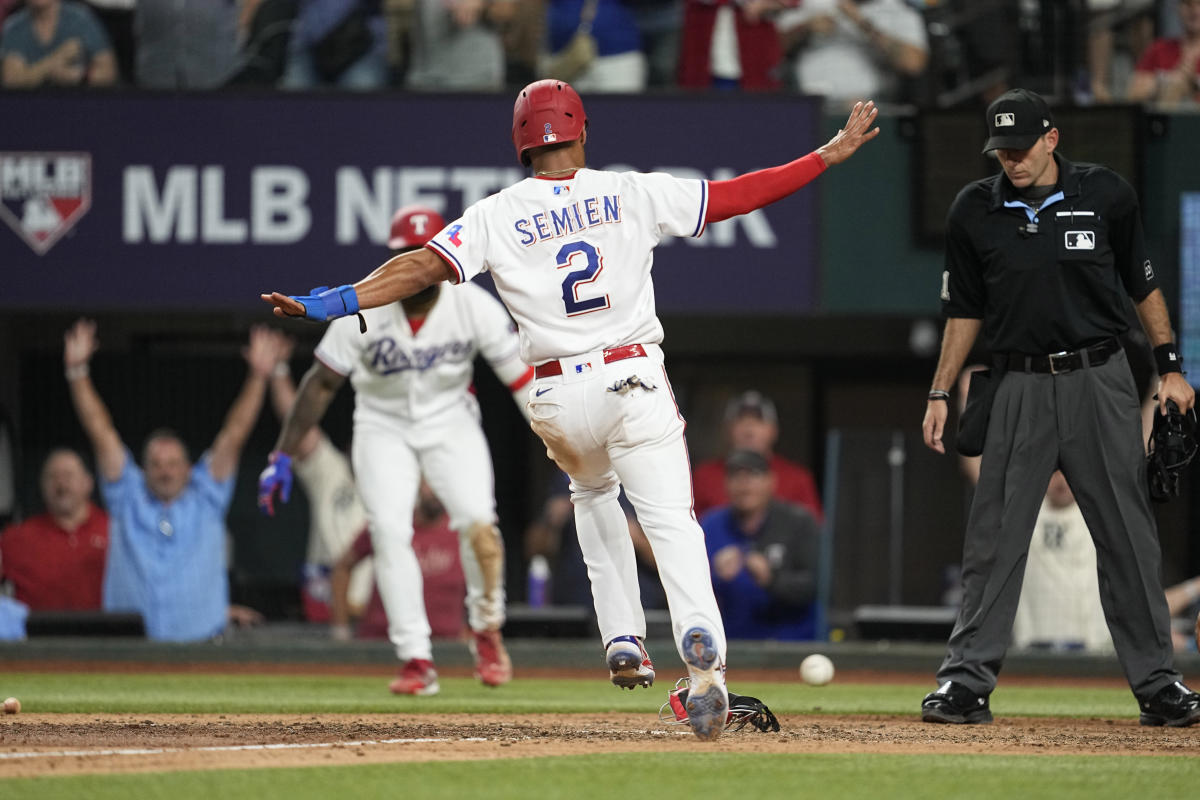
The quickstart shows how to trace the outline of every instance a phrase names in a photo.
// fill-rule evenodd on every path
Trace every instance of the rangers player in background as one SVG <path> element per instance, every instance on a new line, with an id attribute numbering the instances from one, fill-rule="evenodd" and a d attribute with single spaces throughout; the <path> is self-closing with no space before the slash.
<path id="1" fill-rule="evenodd" d="M 459 533 L 477 675 L 485 685 L 498 686 L 511 680 L 512 668 L 499 631 L 505 620 L 503 541 L 496 524 L 493 466 L 479 420 L 479 408 L 470 388 L 474 356 L 480 352 L 526 414 L 525 395 L 534 373 L 519 357 L 519 341 L 507 312 L 486 290 L 474 285 L 446 287 L 435 284 L 364 312 L 365 334 L 354 317 L 332 324 L 315 350 L 316 359 L 303 380 L 259 486 L 259 505 L 270 514 L 276 493 L 286 502 L 292 481 L 291 463 L 307 433 L 320 419 L 347 376 L 356 391 L 352 463 L 370 527 L 378 588 L 389 620 L 389 637 L 403 666 L 389 688 L 396 694 L 432 695 L 440 689 L 432 660 L 431 633 L 423 601 L 421 569 L 412 547 L 414 506 L 422 474 L 449 512 L 451 527 Z M 429 208 L 407 207 L 396 212 L 388 247 L 402 254 L 417 250 L 445 225 L 441 215 Z"/>
<path id="2" fill-rule="evenodd" d="M 876 135 L 874 103 L 856 104 L 843 130 L 819 150 L 793 162 L 724 181 L 684 180 L 665 174 L 619 173 L 586 169 L 587 116 L 580 98 L 568 84 L 549 78 L 522 89 L 514 106 L 512 138 L 520 162 L 533 168 L 533 176 L 476 203 L 419 251 L 391 259 L 362 281 L 306 296 L 263 295 L 279 315 L 331 320 L 392 302 L 445 280 L 461 284 L 485 269 L 491 271 L 500 295 L 519 325 L 523 360 L 536 366 L 536 379 L 529 396 L 533 428 L 545 442 L 549 454 L 569 476 L 580 544 L 587 566 L 612 682 L 620 686 L 650 685 L 654 674 L 642 645 L 645 628 L 628 525 L 616 498 L 622 484 L 651 543 L 669 605 L 676 646 L 688 669 L 687 719 L 699 739 L 715 739 L 723 730 L 729 705 L 724 675 L 726 641 L 711 582 L 703 535 L 692 511 L 691 480 L 683 423 L 663 367 L 662 328 L 655 314 L 651 272 L 653 248 L 666 236 L 700 236 L 708 223 L 747 213 L 793 193 Z"/>

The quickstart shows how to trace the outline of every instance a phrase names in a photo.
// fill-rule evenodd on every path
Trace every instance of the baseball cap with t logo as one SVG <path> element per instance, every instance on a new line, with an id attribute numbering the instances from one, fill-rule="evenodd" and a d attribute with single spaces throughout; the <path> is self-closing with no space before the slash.
<path id="1" fill-rule="evenodd" d="M 1036 93 L 1025 89 L 1014 89 L 1008 91 L 992 102 L 987 111 L 988 138 L 983 149 L 985 154 L 997 149 L 1023 150 L 1029 148 L 1043 135 L 1053 128 L 1053 119 L 1046 101 Z"/>

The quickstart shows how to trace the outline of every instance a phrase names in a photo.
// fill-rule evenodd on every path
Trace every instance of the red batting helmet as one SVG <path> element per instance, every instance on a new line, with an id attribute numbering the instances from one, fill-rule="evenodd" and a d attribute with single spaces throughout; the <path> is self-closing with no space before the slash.
<path id="1" fill-rule="evenodd" d="M 390 249 L 397 250 L 421 246 L 425 244 L 445 226 L 445 221 L 437 211 L 425 206 L 411 205 L 397 210 L 392 220 L 387 244 Z"/>
<path id="2" fill-rule="evenodd" d="M 580 137 L 586 125 L 587 119 L 580 97 L 570 85 L 560 80 L 545 79 L 529 84 L 519 93 L 514 106 L 512 137 L 519 161 L 527 167 L 529 163 L 525 154 L 527 150 L 544 145 L 574 141 Z"/>

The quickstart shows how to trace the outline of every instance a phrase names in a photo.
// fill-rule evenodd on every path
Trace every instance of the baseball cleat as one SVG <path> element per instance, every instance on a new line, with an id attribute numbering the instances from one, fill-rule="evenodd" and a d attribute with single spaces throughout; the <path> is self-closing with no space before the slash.
<path id="1" fill-rule="evenodd" d="M 701 627 L 694 627 L 686 631 L 682 639 L 682 650 L 688 671 L 689 687 L 688 697 L 684 704 L 689 724 L 698 738 L 702 740 L 714 740 L 720 736 L 725 727 L 729 705 L 727 692 L 717 649 L 711 632 Z"/>
<path id="2" fill-rule="evenodd" d="M 513 674 L 512 664 L 499 631 L 474 631 L 469 643 L 469 647 L 475 659 L 475 675 L 484 685 L 496 687 L 511 681 Z"/>
<path id="3" fill-rule="evenodd" d="M 437 673 L 431 660 L 423 659 L 409 659 L 401 668 L 397 676 L 389 685 L 389 690 L 394 694 L 425 696 L 437 694 L 440 688 Z"/>
<path id="4" fill-rule="evenodd" d="M 606 660 L 610 673 L 611 682 L 618 687 L 632 690 L 639 686 L 650 687 L 655 680 L 655 671 L 651 661 L 639 638 L 632 636 L 620 636 L 612 640 L 608 645 L 606 651 Z"/>
<path id="5" fill-rule="evenodd" d="M 725 725 L 725 731 L 738 731 L 748 726 L 765 733 L 780 731 L 780 725 L 774 713 L 758 698 L 736 694 L 731 691 L 727 691 L 729 708 Z M 661 706 L 659 712 L 659 721 L 668 724 L 690 724 L 686 705 L 689 695 L 688 678 L 684 677 L 677 681 L 675 687 L 668 695 L 668 701 Z"/>

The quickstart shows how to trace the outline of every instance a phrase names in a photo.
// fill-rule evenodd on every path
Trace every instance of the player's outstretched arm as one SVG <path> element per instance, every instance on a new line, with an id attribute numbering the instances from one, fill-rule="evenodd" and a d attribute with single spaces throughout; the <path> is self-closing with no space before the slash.
<path id="1" fill-rule="evenodd" d="M 345 285 L 333 288 L 319 287 L 309 295 L 291 296 L 276 292 L 260 295 L 261 299 L 274 306 L 273 312 L 280 317 L 303 317 L 323 322 L 356 313 L 361 309 L 377 307 L 406 298 L 439 281 L 454 279 L 455 275 L 451 267 L 431 250 L 421 249 L 391 258 L 365 278 L 352 285 Z"/>
<path id="2" fill-rule="evenodd" d="M 856 103 L 845 126 L 827 143 L 817 150 L 790 163 L 745 174 L 729 180 L 709 182 L 709 200 L 705 216 L 706 223 L 720 221 L 761 208 L 784 198 L 811 182 L 830 166 L 846 160 L 861 146 L 878 135 L 879 129 L 873 125 L 878 113 L 873 101 Z"/>
<path id="3" fill-rule="evenodd" d="M 873 127 L 878 111 L 872 100 L 865 103 L 859 101 L 852 109 L 845 125 L 832 139 L 816 151 L 828 167 L 843 162 L 856 152 L 861 146 L 879 134 L 880 128 Z"/>

